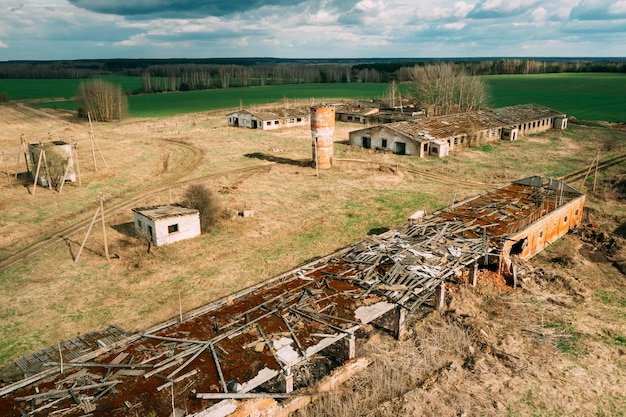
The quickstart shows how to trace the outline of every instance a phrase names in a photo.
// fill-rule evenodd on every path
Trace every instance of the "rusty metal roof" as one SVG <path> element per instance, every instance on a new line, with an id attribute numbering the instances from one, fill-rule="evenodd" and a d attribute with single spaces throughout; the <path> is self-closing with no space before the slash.
<path id="1" fill-rule="evenodd" d="M 469 224 L 480 226 L 477 230 L 484 229 L 489 236 L 502 237 L 519 232 L 530 224 L 563 205 L 581 196 L 581 193 L 561 181 L 553 179 L 544 179 L 538 176 L 533 176 L 512 183 L 503 187 L 495 189 L 445 209 L 437 213 L 437 217 L 445 221 L 456 220 L 462 220 Z M 477 233 L 468 231 L 468 237 L 477 237 Z"/>

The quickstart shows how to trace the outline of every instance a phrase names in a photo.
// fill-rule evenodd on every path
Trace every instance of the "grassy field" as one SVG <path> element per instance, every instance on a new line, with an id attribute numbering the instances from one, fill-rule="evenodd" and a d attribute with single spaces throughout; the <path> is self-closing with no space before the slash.
<path id="1" fill-rule="evenodd" d="M 490 106 L 499 107 L 518 104 L 535 103 L 556 109 L 582 120 L 626 121 L 626 74 L 591 73 L 569 74 L 488 76 L 483 78 L 489 88 L 491 97 Z M 371 99 L 382 97 L 388 84 L 365 83 L 361 84 L 312 84 L 220 89 L 144 95 L 133 95 L 129 97 L 129 115 L 136 117 L 169 116 L 186 113 L 237 107 L 241 104 L 246 107 L 265 104 L 283 100 L 306 100 L 324 98 Z M 0 90 L 8 93 L 11 99 L 69 98 L 75 95 L 81 80 L 0 80 Z M 113 83 L 121 85 L 124 90 L 129 92 L 141 87 L 141 79 L 137 77 L 102 77 Z M 74 110 L 76 105 L 72 100 L 37 103 L 40 107 L 58 108 Z M 409 86 L 403 85 L 405 95 Z"/>
<path id="2" fill-rule="evenodd" d="M 75 96 L 81 83 L 87 81 L 86 79 L 0 79 L 0 92 L 6 92 L 11 100 L 23 100 L 60 98 L 67 99 L 71 98 Z M 129 92 L 142 87 L 142 83 L 141 78 L 137 77 L 111 76 L 103 76 L 98 78 L 100 78 L 117 85 L 122 86 L 123 90 Z"/>
<path id="3" fill-rule="evenodd" d="M 626 121 L 626 74 L 584 73 L 566 74 L 495 76 L 483 77 L 484 81 L 488 84 L 492 98 L 491 103 L 492 107 L 501 107 L 511 105 L 527 103 L 536 103 L 562 111 L 571 116 L 585 120 Z"/>
<path id="4" fill-rule="evenodd" d="M 142 95 L 129 97 L 129 111 L 132 116 L 168 116 L 185 113 L 239 107 L 240 103 L 246 107 L 276 102 L 284 99 L 293 100 L 313 100 L 324 98 L 370 99 L 381 97 L 388 86 L 384 84 L 363 83 L 361 84 L 313 84 L 236 88 L 182 92 L 153 95 Z"/>

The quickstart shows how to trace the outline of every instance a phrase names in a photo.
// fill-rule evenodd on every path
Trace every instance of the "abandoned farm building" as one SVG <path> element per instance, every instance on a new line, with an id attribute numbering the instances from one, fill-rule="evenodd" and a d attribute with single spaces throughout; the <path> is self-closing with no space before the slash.
<path id="1" fill-rule="evenodd" d="M 170 244 L 178 241 L 195 237 L 201 234 L 199 214 L 198 210 L 175 205 L 164 205 L 158 206 L 132 209 L 133 213 L 135 228 L 147 236 L 155 246 L 160 246 Z"/>
<path id="2" fill-rule="evenodd" d="M 354 146 L 390 151 L 399 154 L 415 155 L 421 157 L 428 155 L 440 157 L 447 156 L 450 150 L 458 146 L 469 146 L 497 140 L 515 140 L 520 136 L 538 133 L 551 129 L 565 129 L 567 125 L 567 118 L 565 114 L 546 107 L 534 104 L 527 104 L 494 109 L 479 110 L 479 111 L 424 118 L 408 121 L 403 121 L 375 126 L 350 132 L 349 143 Z"/>
<path id="3" fill-rule="evenodd" d="M 64 141 L 59 140 L 46 143 L 32 143 L 28 145 L 31 167 L 30 171 L 32 176 L 36 178 L 39 185 L 47 187 L 57 183 L 66 182 L 75 182 L 77 177 L 74 168 L 74 159 L 71 145 Z"/>
<path id="4" fill-rule="evenodd" d="M 250 128 L 251 129 L 270 130 L 291 127 L 308 125 L 310 121 L 309 109 L 293 108 L 295 109 L 281 109 L 269 111 L 257 111 L 239 110 L 227 115 L 229 126 Z"/>
<path id="5" fill-rule="evenodd" d="M 379 235 L 372 235 L 346 248 L 158 325 L 141 333 L 122 334 L 116 329 L 64 342 L 16 362 L 25 373 L 26 379 L 0 388 L 0 409 L 6 417 L 43 416 L 57 410 L 74 410 L 73 416 L 87 414 L 94 417 L 126 417 L 131 409 L 141 416 L 153 411 L 159 416 L 180 415 L 171 408 L 185 406 L 184 415 L 199 417 L 224 417 L 236 411 L 242 399 L 260 396 L 276 397 L 300 388 L 310 391 L 305 378 L 298 378 L 299 367 L 318 353 L 327 352 L 340 362 L 356 357 L 357 330 L 367 331 L 365 324 L 374 323 L 389 330 L 397 337 L 404 332 L 406 314 L 417 311 L 426 301 L 437 307 L 444 306 L 445 284 L 464 272 L 474 286 L 480 271 L 478 266 L 487 264 L 515 271 L 514 257 L 529 258 L 579 224 L 581 220 L 585 196 L 561 181 L 532 176 L 492 190 L 428 215 L 415 217 L 413 221 Z M 264 405 L 278 411 L 288 406 L 265 397 Z M 58 356 L 64 358 L 65 372 L 60 372 Z"/>
<path id="6" fill-rule="evenodd" d="M 382 108 L 365 105 L 355 104 L 357 105 L 341 105 L 337 106 L 336 115 L 336 120 L 344 122 L 372 125 L 389 123 L 410 120 L 423 115 L 424 111 L 418 111 L 413 107 L 408 106 L 399 108 Z"/>

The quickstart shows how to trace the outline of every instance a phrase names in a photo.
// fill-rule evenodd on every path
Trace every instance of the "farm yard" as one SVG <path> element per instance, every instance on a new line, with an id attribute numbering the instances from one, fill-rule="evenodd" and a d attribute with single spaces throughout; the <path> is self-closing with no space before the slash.
<path id="1" fill-rule="evenodd" d="M 626 132 L 603 123 L 571 124 L 568 129 L 452 152 L 449 158 L 421 160 L 347 146 L 348 133 L 356 127 L 340 122 L 335 127 L 335 167 L 317 174 L 311 166 L 311 135 L 307 127 L 265 132 L 228 128 L 224 110 L 206 110 L 180 115 L 167 115 L 167 110 L 150 109 L 159 118 L 141 115 L 111 124 L 94 124 L 92 135 L 100 150 L 92 152 L 89 125 L 65 110 L 8 105 L 1 108 L 0 148 L 8 151 L 8 167 L 17 177 L 0 184 L 0 261 L 40 240 L 52 238 L 54 244 L 0 270 L 0 363 L 10 364 L 15 358 L 112 323 L 130 332 L 141 330 L 192 309 L 344 247 L 375 231 L 397 226 L 418 209 L 431 212 L 491 188 L 531 175 L 558 177 L 590 166 L 599 148 L 602 160 L 626 152 Z M 626 403 L 622 394 L 626 389 L 626 298 L 624 294 L 624 193 L 626 169 L 623 162 L 597 174 L 595 191 L 590 191 L 594 179 L 569 185 L 588 193 L 585 226 L 578 233 L 568 235 L 527 264 L 522 289 L 503 288 L 497 277 L 484 276 L 475 290 L 460 286 L 449 293 L 446 309 L 411 320 L 408 340 L 394 343 L 384 332 L 376 333 L 361 349 L 374 363 L 347 386 L 347 397 L 340 390 L 301 412 L 301 416 L 366 414 L 387 415 L 625 415 Z M 180 201 L 189 184 L 204 184 L 214 191 L 225 212 L 210 234 L 147 252 L 145 242 L 133 236 L 131 205 L 148 206 Z M 32 185 L 18 151 L 22 135 L 29 142 L 52 140 L 77 140 L 83 185 L 69 185 L 60 193 Z M 73 260 L 86 233 L 84 229 L 59 236 L 58 232 L 81 220 L 89 223 L 98 206 L 98 192 L 104 196 L 109 260 L 104 259 L 102 228 L 96 223 L 78 263 Z M 396 385 L 376 393 L 366 388 L 393 379 Z M 14 378 L 8 365 L 1 378 Z M 254 217 L 240 217 L 242 211 L 254 211 Z"/>

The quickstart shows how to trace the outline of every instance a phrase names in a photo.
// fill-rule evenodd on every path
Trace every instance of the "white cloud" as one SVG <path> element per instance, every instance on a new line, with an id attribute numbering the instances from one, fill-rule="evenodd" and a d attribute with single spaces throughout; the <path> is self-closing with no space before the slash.
<path id="1" fill-rule="evenodd" d="M 119 42 L 115 42 L 114 45 L 119 46 L 126 46 L 135 47 L 144 45 L 148 44 L 147 38 L 147 34 L 138 34 L 140 35 L 135 35 L 131 37 L 130 38 Z"/>
<path id="2" fill-rule="evenodd" d="M 319 10 L 317 13 L 307 16 L 303 20 L 303 22 L 314 25 L 324 26 L 325 25 L 334 24 L 338 18 L 334 15 L 325 10 Z"/>
<path id="3" fill-rule="evenodd" d="M 358 10 L 365 13 L 369 13 L 379 11 L 383 9 L 385 5 L 381 2 L 375 2 L 371 0 L 360 0 L 354 7 L 355 10 Z"/>
<path id="4" fill-rule="evenodd" d="M 209 0 L 202 2 L 191 0 L 90 0 L 19 0 L 19 4 L 8 4 L 16 0 L 0 0 L 0 59 L 74 59 L 86 57 L 200 57 L 223 56 L 332 57 L 400 57 L 483 56 L 528 54 L 537 55 L 531 48 L 542 40 L 557 42 L 543 49 L 546 55 L 622 56 L 626 41 L 626 0 L 439 0 L 420 2 L 410 0 L 250 0 L 253 7 L 235 1 Z M 132 8 L 144 4 L 153 11 L 140 17 L 98 13 L 73 6 L 72 3 L 91 8 Z M 159 16 L 159 2 L 167 3 L 167 13 Z M 211 6 L 221 14 L 204 14 Z M 245 5 L 247 13 L 239 13 Z"/>
<path id="5" fill-rule="evenodd" d="M 536 9 L 531 13 L 532 19 L 532 20 L 536 22 L 541 21 L 545 21 L 547 17 L 548 13 L 546 9 L 542 7 L 540 7 Z"/>
<path id="6" fill-rule="evenodd" d="M 625 0 L 621 0 L 609 6 L 609 12 L 614 15 L 626 15 L 626 2 Z"/>
<path id="7" fill-rule="evenodd" d="M 456 22 L 452 23 L 448 23 L 441 25 L 437 27 L 445 30 L 456 31 L 463 29 L 465 27 L 465 23 L 461 22 Z"/>

